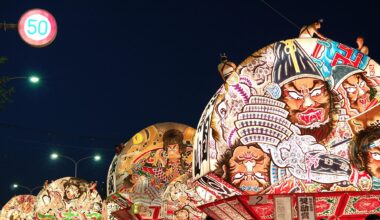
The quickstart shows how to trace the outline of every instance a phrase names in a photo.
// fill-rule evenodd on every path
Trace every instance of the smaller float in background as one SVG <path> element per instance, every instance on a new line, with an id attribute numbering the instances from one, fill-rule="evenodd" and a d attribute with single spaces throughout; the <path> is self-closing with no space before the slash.
<path id="1" fill-rule="evenodd" d="M 39 219 L 94 219 L 102 219 L 102 200 L 96 189 L 96 183 L 88 182 L 84 180 L 72 177 L 66 177 L 54 181 L 49 184 L 46 183 L 44 187 L 37 196 L 36 213 L 36 218 Z"/>
<path id="2" fill-rule="evenodd" d="M 36 197 L 32 195 L 17 195 L 19 196 L 15 196 L 8 201 L 4 206 L 1 211 L 0 218 L 0 220 L 19 219 L 28 220 L 33 220 L 35 215 Z"/>
<path id="3" fill-rule="evenodd" d="M 139 132 L 135 135 L 127 142 L 122 144 L 118 147 L 118 151 L 111 164 L 109 169 L 107 187 L 108 197 L 106 201 L 110 208 L 119 210 L 108 211 L 113 218 L 120 219 L 130 218 L 143 219 L 173 219 L 177 216 L 188 216 L 192 219 L 200 219 L 205 216 L 197 209 L 198 205 L 204 204 L 203 198 L 213 201 L 214 197 L 202 189 L 196 190 L 197 188 L 191 179 L 193 143 L 195 129 L 183 124 L 173 123 L 160 123 L 148 127 Z"/>

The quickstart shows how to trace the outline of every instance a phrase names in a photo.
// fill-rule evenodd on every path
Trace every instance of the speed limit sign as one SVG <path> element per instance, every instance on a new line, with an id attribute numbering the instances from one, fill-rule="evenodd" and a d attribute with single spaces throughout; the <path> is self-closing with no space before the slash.
<path id="1" fill-rule="evenodd" d="M 32 9 L 23 14 L 20 19 L 18 23 L 18 31 L 22 39 L 27 43 L 32 46 L 37 47 L 43 47 L 49 45 L 55 39 L 57 32 L 57 25 L 55 19 L 48 11 L 41 9 Z"/>

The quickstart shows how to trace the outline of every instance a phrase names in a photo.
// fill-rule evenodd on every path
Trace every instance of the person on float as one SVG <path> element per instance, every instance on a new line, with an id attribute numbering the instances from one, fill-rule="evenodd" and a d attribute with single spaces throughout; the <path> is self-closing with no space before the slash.
<path id="1" fill-rule="evenodd" d="M 311 24 L 302 26 L 301 30 L 300 28 L 299 38 L 313 38 L 314 36 L 315 35 L 321 39 L 324 40 L 328 39 L 318 31 L 321 27 L 322 22 L 323 24 L 323 19 L 319 19 Z"/>
<path id="2" fill-rule="evenodd" d="M 367 55 L 369 54 L 369 50 L 367 46 L 364 45 L 364 37 L 360 36 L 359 35 L 356 39 L 356 42 L 358 46 L 357 49 L 358 50 L 364 54 Z"/>

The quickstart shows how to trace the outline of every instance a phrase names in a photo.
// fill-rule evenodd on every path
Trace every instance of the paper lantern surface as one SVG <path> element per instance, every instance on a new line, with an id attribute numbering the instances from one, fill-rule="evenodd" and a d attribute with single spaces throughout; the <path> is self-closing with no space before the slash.
<path id="1" fill-rule="evenodd" d="M 3 207 L 1 211 L 0 218 L 0 220 L 14 220 L 18 219 L 29 220 L 33 220 L 35 215 L 35 213 L 36 197 L 32 195 L 17 195 L 19 196 L 15 196 L 8 201 Z"/>
<path id="2" fill-rule="evenodd" d="M 203 188 L 197 185 L 194 181 L 191 174 L 185 174 L 178 177 L 172 181 L 166 189 L 163 195 L 163 204 L 165 207 L 165 213 L 164 215 L 165 219 L 203 219 L 207 216 L 202 211 L 197 208 L 198 206 L 215 201 L 216 197 L 206 191 L 203 191 Z"/>
<path id="3" fill-rule="evenodd" d="M 66 177 L 56 180 L 43 188 L 37 196 L 36 213 L 37 219 L 100 219 L 102 218 L 102 200 L 95 188 L 96 184 L 88 182 L 84 180 L 72 177 Z"/>
<path id="4" fill-rule="evenodd" d="M 161 206 L 162 202 L 162 195 L 169 183 L 180 175 L 191 172 L 193 138 L 196 131 L 189 126 L 175 123 L 160 123 L 148 127 L 137 133 L 127 142 L 118 156 L 117 163 L 115 169 L 115 175 L 116 191 L 134 203 L 138 203 L 143 204 L 148 207 L 151 206 Z"/>
<path id="5" fill-rule="evenodd" d="M 349 144 L 354 131 L 380 121 L 380 111 L 369 112 L 378 106 L 380 75 L 379 65 L 371 58 L 355 49 L 335 41 L 311 38 L 307 39 L 293 39 L 276 42 L 261 49 L 250 56 L 228 74 L 222 73 L 225 78 L 225 82 L 211 99 L 204 111 L 199 122 L 195 139 L 194 151 L 193 174 L 203 187 L 221 198 L 229 197 L 234 195 L 277 194 L 340 191 L 363 191 L 376 190 L 379 182 L 380 174 L 371 173 L 366 170 L 358 170 L 348 154 L 355 149 L 350 149 Z M 368 120 L 368 115 L 374 118 L 369 121 L 360 118 L 353 122 L 357 127 L 350 129 L 348 120 L 361 115 Z"/>

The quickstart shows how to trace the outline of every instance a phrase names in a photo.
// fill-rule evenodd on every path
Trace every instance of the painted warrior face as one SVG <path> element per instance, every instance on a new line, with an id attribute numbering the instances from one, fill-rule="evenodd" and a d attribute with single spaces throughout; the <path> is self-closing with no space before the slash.
<path id="1" fill-rule="evenodd" d="M 350 107 L 359 111 L 359 113 L 360 113 L 366 110 L 370 102 L 370 89 L 360 73 L 351 76 L 346 79 L 342 84 L 343 87 L 347 94 L 347 98 L 349 99 L 350 103 Z"/>
<path id="2" fill-rule="evenodd" d="M 366 167 L 371 176 L 376 176 L 374 177 L 380 178 L 380 146 L 376 146 L 374 147 L 368 149 L 368 150 Z"/>
<path id="3" fill-rule="evenodd" d="M 33 208 L 33 206 L 32 202 L 24 202 L 21 206 L 21 208 L 22 212 L 27 213 L 31 212 Z"/>
<path id="4" fill-rule="evenodd" d="M 260 191 L 264 189 L 269 183 L 269 177 L 268 172 L 270 163 L 270 159 L 268 155 L 262 151 L 259 147 L 247 146 L 238 146 L 234 151 L 232 156 L 229 161 L 230 169 L 230 173 L 231 183 L 249 194 L 256 194 Z"/>
<path id="5" fill-rule="evenodd" d="M 175 213 L 175 218 L 173 219 L 180 220 L 187 220 L 189 219 L 189 215 L 188 211 L 183 209 L 184 210 L 180 210 L 176 212 Z"/>
<path id="6" fill-rule="evenodd" d="M 65 189 L 66 197 L 71 200 L 74 199 L 78 198 L 80 195 L 79 189 L 78 187 L 74 185 L 71 185 Z"/>
<path id="7" fill-rule="evenodd" d="M 290 82 L 284 85 L 282 89 L 283 91 L 283 95 L 282 99 L 287 105 L 287 109 L 290 113 L 289 118 L 291 122 L 302 128 L 315 128 L 320 126 L 329 122 L 330 100 L 330 96 L 327 89 L 326 84 L 321 80 L 313 78 L 308 77 L 306 78 L 298 79 Z"/>
<path id="8" fill-rule="evenodd" d="M 256 68 L 258 69 L 253 73 L 253 77 L 252 78 L 257 86 L 261 86 L 264 82 L 265 84 L 266 79 L 265 78 L 267 74 L 267 72 L 270 72 L 266 69 L 260 68 Z"/>
<path id="9" fill-rule="evenodd" d="M 179 148 L 179 144 L 169 144 L 167 150 L 168 159 L 177 159 L 181 158 L 181 156 Z"/>
<path id="10" fill-rule="evenodd" d="M 137 183 L 139 179 L 139 175 L 135 174 L 132 174 L 131 181 L 132 184 L 136 184 Z"/>

